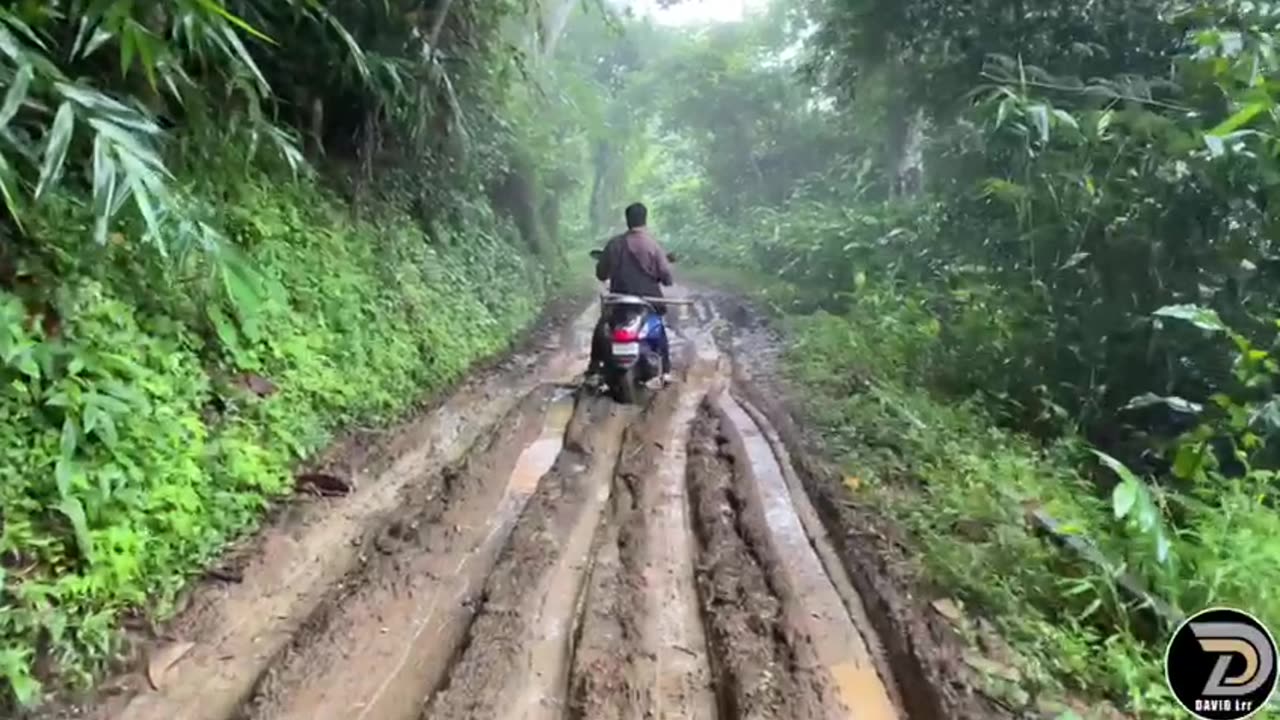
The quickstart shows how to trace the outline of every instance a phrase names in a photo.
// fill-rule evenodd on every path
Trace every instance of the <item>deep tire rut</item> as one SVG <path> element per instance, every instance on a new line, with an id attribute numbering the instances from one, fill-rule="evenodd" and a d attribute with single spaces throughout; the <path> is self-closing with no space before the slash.
<path id="1" fill-rule="evenodd" d="M 613 471 L 627 412 L 606 399 L 591 397 L 578 408 L 566 434 L 565 447 L 528 502 L 484 588 L 482 603 L 468 633 L 466 644 L 443 687 L 432 699 L 421 717 L 457 720 L 521 716 L 555 697 L 562 670 L 552 657 L 550 666 L 539 666 L 547 644 L 562 645 L 566 655 L 579 587 L 566 588 L 552 583 L 559 570 L 582 575 L 598 512 L 608 498 L 608 478 Z"/>
<path id="2" fill-rule="evenodd" d="M 403 506 L 380 531 L 362 540 L 362 565 L 342 581 L 338 591 L 322 604 L 260 680 L 252 697 L 239 712 L 237 720 L 401 717 L 412 713 L 446 669 L 450 648 L 458 644 L 470 618 L 474 597 L 518 513 L 522 498 L 507 493 L 508 479 L 514 472 L 522 446 L 533 441 L 542 427 L 553 392 L 546 386 L 529 395 L 459 465 L 446 469 L 438 483 L 420 482 L 409 487 L 402 499 Z M 354 667 L 378 672 L 353 672 Z"/>
<path id="3" fill-rule="evenodd" d="M 737 467 L 737 458 L 710 403 L 702 408 L 691 439 L 688 472 L 695 531 L 699 543 L 698 588 L 709 637 L 720 702 L 725 718 L 836 718 L 842 715 L 834 700 L 830 679 L 820 671 L 810 638 L 802 631 L 801 611 L 791 589 L 781 584 L 780 560 L 770 549 L 762 507 L 750 501 L 750 491 Z"/>
<path id="4" fill-rule="evenodd" d="M 863 609 L 768 417 L 733 396 L 730 358 L 712 338 L 731 345 L 730 326 L 714 304 L 699 302 L 689 318 L 675 324 L 676 385 L 643 395 L 641 406 L 623 407 L 604 397 L 549 385 L 583 358 L 591 313 L 574 323 L 570 347 L 541 360 L 539 377 L 520 377 L 519 367 L 508 370 L 515 389 L 489 423 L 478 419 L 454 436 L 435 419 L 432 432 L 453 442 L 478 437 L 454 462 L 442 463 L 417 446 L 399 464 L 398 495 L 342 548 L 356 559 L 301 619 L 253 618 L 253 627 L 269 628 L 267 639 L 239 638 L 233 664 L 257 681 L 204 707 L 190 704 L 210 687 L 245 683 L 243 674 L 210 682 L 190 667 L 178 673 L 174 689 L 140 697 L 131 707 L 146 709 L 141 715 L 103 710 L 96 718 L 158 720 L 160 707 L 181 720 L 533 720 L 906 719 Z M 476 396 L 461 395 L 449 412 L 463 413 Z M 217 657 L 217 646 L 200 649 L 202 656 Z M 246 660 L 241 644 L 260 653 Z"/>

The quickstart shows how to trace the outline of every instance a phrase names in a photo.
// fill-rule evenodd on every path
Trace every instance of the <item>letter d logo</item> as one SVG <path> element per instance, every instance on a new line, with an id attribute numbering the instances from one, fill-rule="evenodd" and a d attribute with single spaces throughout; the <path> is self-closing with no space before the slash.
<path id="1" fill-rule="evenodd" d="M 1205 720 L 1239 720 L 1258 712 L 1269 701 L 1277 682 L 1277 650 L 1274 638 L 1261 622 L 1247 613 L 1235 609 L 1215 608 L 1200 612 L 1182 624 L 1171 639 L 1165 658 L 1165 670 L 1170 689 L 1186 709 L 1194 715 Z"/>

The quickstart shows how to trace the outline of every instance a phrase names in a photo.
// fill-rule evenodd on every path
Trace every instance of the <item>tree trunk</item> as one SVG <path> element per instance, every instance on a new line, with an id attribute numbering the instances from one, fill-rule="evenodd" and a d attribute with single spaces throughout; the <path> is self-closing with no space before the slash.
<path id="1" fill-rule="evenodd" d="M 432 55 L 438 62 L 439 58 L 438 48 L 439 40 L 453 2 L 453 0 L 443 0 L 438 14 L 434 20 L 428 40 L 429 48 Z"/>
<path id="2" fill-rule="evenodd" d="M 324 151 L 324 138 L 325 134 L 324 115 L 324 102 L 322 97 L 318 95 L 313 99 L 311 104 L 310 133 L 312 141 L 314 144 L 313 151 L 316 156 L 322 155 Z"/>
<path id="3" fill-rule="evenodd" d="M 544 25 L 544 34 L 541 52 L 541 56 L 545 60 L 553 57 L 558 41 L 567 27 L 577 0 L 558 0 L 558 4 L 554 5 L 548 21 Z"/>
<path id="4" fill-rule="evenodd" d="M 925 138 L 926 117 L 923 108 L 917 108 L 908 118 L 904 128 L 902 140 L 894 166 L 894 194 L 903 197 L 912 197 L 919 194 L 923 188 L 924 170 L 923 149 Z"/>
<path id="5" fill-rule="evenodd" d="M 610 167 L 610 158 L 613 152 L 611 144 L 607 141 L 600 141 L 596 147 L 593 160 L 594 175 L 588 210 L 588 219 L 593 232 L 596 228 L 604 226 L 606 212 L 604 195 L 607 184 Z"/>

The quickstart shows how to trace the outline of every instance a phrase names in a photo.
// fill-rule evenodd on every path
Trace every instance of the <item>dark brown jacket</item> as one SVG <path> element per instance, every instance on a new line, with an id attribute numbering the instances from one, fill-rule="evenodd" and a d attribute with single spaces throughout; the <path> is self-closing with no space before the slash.
<path id="1" fill-rule="evenodd" d="M 597 264 L 596 275 L 599 281 L 610 281 L 610 291 L 615 293 L 648 296 L 661 296 L 661 285 L 673 285 L 673 278 L 666 254 L 645 228 L 634 228 L 609 240 Z"/>

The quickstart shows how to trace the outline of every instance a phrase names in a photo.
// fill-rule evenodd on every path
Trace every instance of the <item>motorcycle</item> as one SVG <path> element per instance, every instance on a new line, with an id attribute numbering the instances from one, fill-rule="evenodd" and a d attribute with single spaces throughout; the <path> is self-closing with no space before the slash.
<path id="1" fill-rule="evenodd" d="M 603 381 L 613 399 L 620 404 L 635 404 L 644 387 L 661 375 L 662 366 L 659 340 L 666 328 L 662 317 L 657 311 L 657 305 L 676 305 L 687 304 L 687 300 L 608 293 L 601 295 L 601 312 L 606 321 L 610 344 L 603 358 Z M 602 251 L 592 250 L 591 257 L 598 259 Z M 668 253 L 668 259 L 674 263 L 675 256 Z"/>

